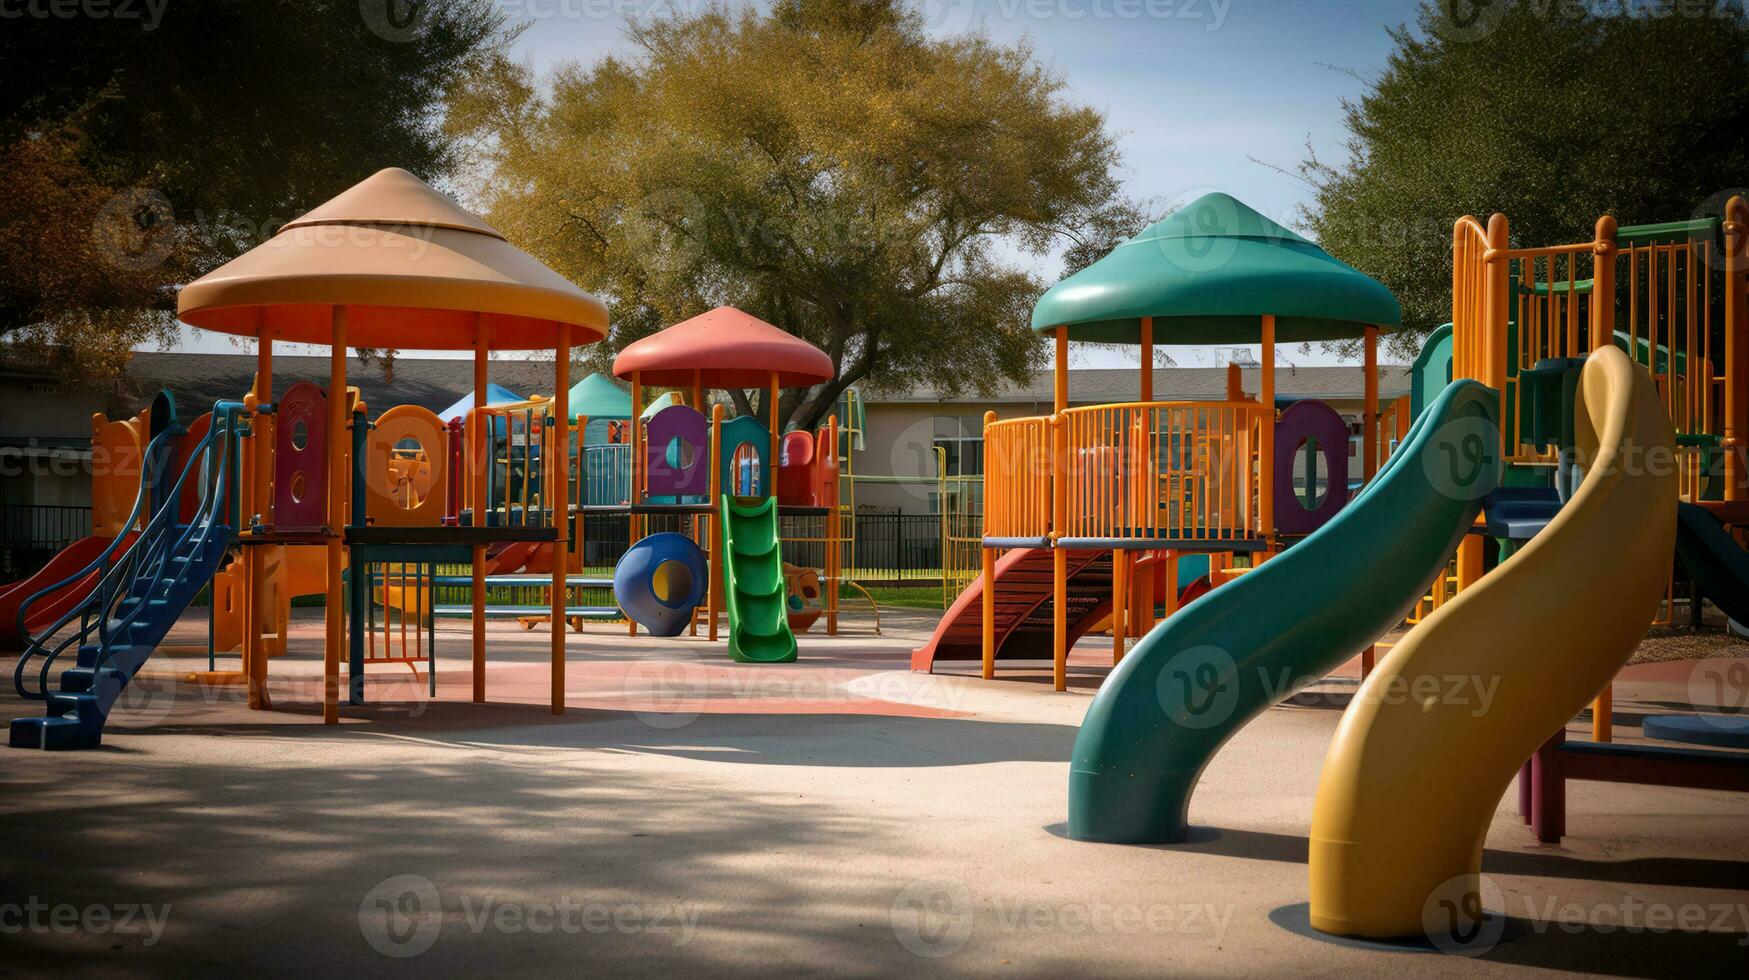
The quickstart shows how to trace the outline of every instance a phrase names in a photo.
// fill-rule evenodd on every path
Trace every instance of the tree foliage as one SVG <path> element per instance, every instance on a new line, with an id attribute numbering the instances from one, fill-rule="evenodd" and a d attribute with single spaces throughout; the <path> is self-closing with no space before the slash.
<path id="1" fill-rule="evenodd" d="M 100 374 L 119 368 L 133 344 L 174 335 L 173 288 L 266 239 L 285 221 L 386 165 L 400 165 L 431 180 L 449 172 L 457 160 L 455 141 L 441 126 L 442 99 L 456 75 L 501 50 L 510 38 L 491 0 L 469 0 L 413 5 L 403 22 L 356 0 L 179 0 L 166 4 L 115 5 L 105 17 L 41 4 L 8 19 L 0 33 L 0 172 L 7 173 L 8 193 L 0 197 L 0 335 L 8 344 L 56 361 L 69 373 Z"/>
<path id="2" fill-rule="evenodd" d="M 1639 13 L 1600 13 L 1602 6 L 1514 0 L 1485 5 L 1439 0 L 1423 5 L 1416 28 L 1394 30 L 1395 50 L 1362 99 L 1346 104 L 1347 159 L 1333 166 L 1309 156 L 1299 169 L 1316 190 L 1304 221 L 1326 249 L 1388 285 L 1402 301 L 1407 330 L 1394 341 L 1396 354 L 1413 353 L 1423 333 L 1449 319 L 1452 225 L 1462 215 L 1507 214 L 1514 244 L 1536 245 L 1589 240 L 1597 217 L 1609 213 L 1625 224 L 1685 219 L 1722 206 L 1721 193 L 1749 180 L 1749 29 L 1739 11 L 1706 4 L 1638 5 Z M 1457 21 L 1450 10 L 1468 10 L 1475 18 Z"/>
<path id="3" fill-rule="evenodd" d="M 1042 348 L 1028 329 L 1030 308 L 1043 286 L 1019 259 L 1068 247 L 1072 264 L 1102 254 L 1140 219 L 1117 191 L 1115 148 L 1100 113 L 1066 100 L 1062 82 L 1024 45 L 1002 46 L 980 36 L 930 40 L 916 15 L 898 0 L 778 0 L 769 13 L 709 8 L 696 15 L 636 23 L 631 56 L 560 68 L 544 96 L 527 70 L 501 62 L 451 102 L 449 124 L 484 149 L 492 180 L 480 191 L 495 225 L 552 266 L 610 301 L 614 333 L 587 353 L 603 363 L 627 343 L 717 305 L 735 305 L 823 348 L 838 367 L 833 383 L 784 395 L 781 416 L 803 427 L 820 422 L 844 387 L 903 388 L 926 382 L 944 392 L 989 391 L 1004 379 L 1023 380 L 1039 363 Z M 756 396 L 734 393 L 742 410 L 755 410 Z"/>

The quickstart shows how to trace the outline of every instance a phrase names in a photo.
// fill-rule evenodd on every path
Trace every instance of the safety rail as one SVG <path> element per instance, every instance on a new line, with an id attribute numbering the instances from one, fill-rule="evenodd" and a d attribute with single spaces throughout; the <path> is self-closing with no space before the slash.
<path id="1" fill-rule="evenodd" d="M 143 598 L 118 615 L 121 604 L 133 594 L 135 584 L 144 581 L 176 587 L 188 573 L 193 563 L 172 560 L 188 554 L 188 548 L 203 549 L 214 533 L 228 536 L 238 524 L 240 499 L 233 491 L 240 479 L 239 442 L 243 404 L 225 400 L 215 404 L 212 424 L 192 449 L 167 492 L 161 485 L 176 461 L 175 442 L 188 434 L 188 427 L 177 423 L 166 427 L 149 442 L 135 503 L 125 526 L 134 527 L 148 507 L 156 507 L 135 537 L 120 536 L 88 565 L 66 579 L 32 594 L 19 608 L 19 629 L 30 641 L 14 667 L 16 693 L 30 700 L 47 700 L 50 671 L 68 649 L 76 650 L 96 633 L 99 650 L 90 668 L 99 672 L 107 666 L 119 635 L 125 635 L 148 607 Z M 32 604 L 93 573 L 101 573 L 91 595 L 34 635 L 25 629 Z M 197 509 L 187 524 L 178 522 L 184 488 L 196 472 L 203 488 Z M 40 661 L 34 689 L 26 686 L 25 676 L 32 661 Z M 81 620 L 77 630 L 62 632 L 76 619 Z"/>
<path id="2" fill-rule="evenodd" d="M 1682 496 L 1689 501 L 1719 496 L 1733 426 L 1728 424 L 1731 330 L 1741 333 L 1744 325 L 1731 322 L 1731 310 L 1740 307 L 1745 286 L 1743 263 L 1732 259 L 1731 230 L 1745 223 L 1708 217 L 1653 225 L 1617 227 L 1612 218 L 1599 219 L 1592 241 L 1531 248 L 1510 248 L 1508 220 L 1497 213 L 1486 225 L 1469 216 L 1456 222 L 1453 243 L 1453 378 L 1476 378 L 1502 390 L 1503 452 L 1508 463 L 1554 466 L 1558 449 L 1531 436 L 1536 414 L 1528 396 L 1527 374 L 1546 361 L 1583 358 L 1605 343 L 1621 347 L 1650 374 L 1678 436 L 1676 467 Z M 1739 198 L 1728 206 L 1749 219 Z"/>
<path id="3" fill-rule="evenodd" d="M 985 492 L 984 536 L 998 538 L 1044 538 L 1051 531 L 1051 503 L 1052 417 L 1030 417 L 997 421 L 992 414 L 987 416 L 984 431 Z"/>
<path id="4" fill-rule="evenodd" d="M 1054 416 L 986 422 L 985 537 L 1001 539 L 1054 537 L 1104 541 L 1220 541 L 1261 536 L 1259 457 L 1266 409 L 1252 401 L 1184 401 L 1111 404 L 1068 409 Z M 1061 440 L 1060 455 L 1053 447 L 1053 437 Z"/>

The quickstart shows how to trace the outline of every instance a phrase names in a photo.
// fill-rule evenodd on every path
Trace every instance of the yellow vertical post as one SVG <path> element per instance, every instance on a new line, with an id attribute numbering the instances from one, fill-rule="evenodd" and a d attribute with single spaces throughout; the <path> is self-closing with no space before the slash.
<path id="1" fill-rule="evenodd" d="M 1367 325 L 1364 333 L 1363 384 L 1364 401 L 1363 414 L 1363 435 L 1362 458 L 1363 483 L 1369 483 L 1376 473 L 1378 457 L 1378 424 L 1379 420 L 1377 347 L 1379 331 L 1376 325 Z M 1308 480 L 1314 480 L 1315 474 L 1308 474 Z"/>
<path id="2" fill-rule="evenodd" d="M 1062 414 L 1068 406 L 1068 327 L 1060 326 L 1056 329 L 1055 346 L 1054 399 L 1055 412 L 1051 421 L 1054 448 L 1052 472 L 1053 500 L 1053 519 L 1050 531 L 1053 563 L 1053 683 L 1056 691 L 1066 691 L 1067 623 L 1067 552 L 1055 544 L 1068 523 L 1066 487 L 1068 460 L 1067 432 Z"/>
<path id="3" fill-rule="evenodd" d="M 569 460 L 568 401 L 571 327 L 561 322 L 558 326 L 553 403 L 554 423 L 548 457 L 548 487 L 544 496 L 550 502 L 555 532 L 553 548 L 551 599 L 551 712 L 556 715 L 565 713 L 567 573 L 570 567 L 568 549 L 569 527 Z"/>
<path id="4" fill-rule="evenodd" d="M 1724 424 L 1722 445 L 1725 452 L 1725 499 L 1731 501 L 1749 500 L 1749 487 L 1745 487 L 1746 467 L 1746 442 L 1749 438 L 1749 297 L 1746 293 L 1749 279 L 1749 204 L 1739 195 L 1727 201 L 1724 246 L 1726 267 Z"/>
<path id="5" fill-rule="evenodd" d="M 327 392 L 328 486 L 327 517 L 329 537 L 326 542 L 327 575 L 324 617 L 325 623 L 325 644 L 323 660 L 323 719 L 325 724 L 338 724 L 339 672 L 340 656 L 346 640 L 342 588 L 343 535 L 348 441 L 346 434 L 346 336 L 348 312 L 347 307 L 338 305 L 332 308 L 329 388 Z"/>
<path id="6" fill-rule="evenodd" d="M 1505 215 L 1497 213 L 1490 217 L 1486 227 L 1487 249 L 1483 259 L 1482 307 L 1475 318 L 1479 327 L 1475 341 L 1476 364 L 1472 376 L 1500 392 L 1501 443 L 1497 448 L 1504 458 L 1509 440 L 1517 436 L 1508 432 L 1504 422 L 1506 322 L 1508 313 L 1509 227 Z M 1482 550 L 1484 541 L 1479 535 L 1469 534 L 1460 543 L 1457 555 L 1457 589 L 1460 593 L 1479 580 L 1483 573 Z"/>
<path id="7" fill-rule="evenodd" d="M 489 339 L 484 317 L 476 314 L 473 374 L 474 410 L 469 414 L 468 439 L 470 454 L 472 525 L 477 528 L 487 526 L 487 487 L 491 472 L 491 417 L 482 412 L 488 403 L 489 363 Z M 486 544 L 477 542 L 472 549 L 472 596 L 471 649 L 472 701 L 483 704 L 486 697 L 485 668 L 485 614 L 486 592 L 485 578 Z"/>
<path id="8" fill-rule="evenodd" d="M 709 469 L 709 499 L 711 507 L 709 544 L 707 550 L 709 561 L 709 586 L 707 590 L 708 639 L 713 643 L 718 640 L 718 612 L 722 607 L 722 592 L 724 584 L 723 565 L 723 534 L 720 526 L 721 476 L 723 470 L 721 432 L 725 414 L 724 405 L 712 405 L 711 413 Z"/>
<path id="9" fill-rule="evenodd" d="M 1126 551 L 1113 550 L 1114 587 L 1113 608 L 1114 644 L 1114 664 L 1121 658 L 1123 651 L 1123 636 L 1131 627 L 1127 609 L 1119 610 L 1127 599 L 1135 556 Z M 1152 316 L 1143 316 L 1140 323 L 1139 397 L 1144 404 L 1154 401 L 1154 334 Z M 1151 411 L 1144 410 L 1144 427 L 1142 435 L 1145 442 L 1151 443 L 1153 434 L 1146 428 L 1154 417 Z M 1130 479 L 1140 482 L 1148 478 L 1148 467 L 1144 467 L 1131 475 Z M 1150 487 L 1141 499 L 1152 505 L 1155 500 L 1157 489 Z M 1152 595 L 1146 597 L 1152 610 Z M 1151 575 L 1144 584 L 1152 584 Z"/>
<path id="10" fill-rule="evenodd" d="M 1275 538 L 1274 509 L 1274 495 L 1275 387 L 1275 349 L 1276 319 L 1272 313 L 1261 316 L 1260 335 L 1260 376 L 1258 400 L 1262 413 L 1259 444 L 1259 488 L 1258 495 L 1260 532 L 1271 544 Z"/>
<path id="11" fill-rule="evenodd" d="M 1606 214 L 1596 222 L 1593 267 L 1593 284 L 1589 313 L 1590 348 L 1593 352 L 1613 344 L 1617 221 Z M 1603 688 L 1593 702 L 1593 741 L 1611 742 L 1613 731 L 1613 682 Z M 1689 364 L 1695 363 L 1692 345 L 1689 354 Z M 1673 360 L 1669 368 L 1674 371 Z"/>

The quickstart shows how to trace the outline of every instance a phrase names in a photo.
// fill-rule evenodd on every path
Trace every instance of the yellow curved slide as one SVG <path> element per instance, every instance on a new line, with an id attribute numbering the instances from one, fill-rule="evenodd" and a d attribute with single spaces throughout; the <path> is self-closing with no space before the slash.
<path id="1" fill-rule="evenodd" d="M 1484 839 L 1498 803 L 1524 759 L 1572 718 L 1607 684 L 1636 648 L 1665 589 L 1675 544 L 1677 502 L 1672 427 L 1647 374 L 1613 346 L 1592 354 L 1582 374 L 1574 429 L 1585 479 L 1556 517 L 1536 538 L 1476 584 L 1423 620 L 1377 665 L 1342 718 L 1325 762 L 1315 803 L 1310 842 L 1310 924 L 1324 932 L 1378 938 L 1424 935 L 1428 918 L 1465 927 L 1481 907 L 1476 892 Z"/>

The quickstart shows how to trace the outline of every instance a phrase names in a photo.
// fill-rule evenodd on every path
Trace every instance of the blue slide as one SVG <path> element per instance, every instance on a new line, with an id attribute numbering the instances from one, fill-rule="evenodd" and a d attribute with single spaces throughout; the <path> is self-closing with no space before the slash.
<path id="1" fill-rule="evenodd" d="M 12 720 L 8 742 L 14 748 L 79 749 L 100 747 L 105 724 L 120 694 L 217 570 L 234 535 L 237 520 L 238 434 L 242 404 L 220 401 L 206 434 L 185 454 L 186 464 L 173 473 L 174 450 L 189 432 L 175 421 L 174 403 L 166 391 L 155 401 L 151 415 L 156 430 L 148 446 L 140 490 L 128 525 L 148 514 L 144 527 L 125 548 L 112 546 L 74 577 L 98 574 L 98 585 L 84 601 L 29 638 L 29 645 L 14 669 L 15 688 L 23 698 L 46 701 L 47 715 Z M 60 671 L 57 689 L 49 690 L 51 674 L 67 650 L 76 650 L 75 665 Z M 199 501 L 189 521 L 180 519 L 185 495 L 199 490 Z M 26 600 L 20 611 L 21 624 L 33 601 L 58 589 L 56 584 Z"/>

